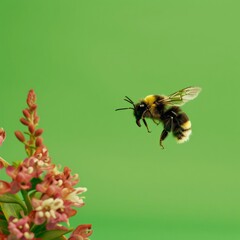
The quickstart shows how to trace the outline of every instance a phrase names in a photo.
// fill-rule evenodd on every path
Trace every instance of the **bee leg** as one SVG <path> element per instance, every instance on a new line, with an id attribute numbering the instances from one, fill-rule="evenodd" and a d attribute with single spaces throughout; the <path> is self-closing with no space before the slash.
<path id="1" fill-rule="evenodd" d="M 148 132 L 151 133 L 151 132 L 148 127 L 146 120 L 144 118 L 142 119 L 144 123 L 144 124 L 146 127 Z"/>
<path id="2" fill-rule="evenodd" d="M 160 139 L 160 145 L 162 148 L 163 150 L 164 148 L 164 147 L 162 143 L 164 139 L 168 136 L 168 131 L 164 129 L 161 134 Z"/>
<path id="3" fill-rule="evenodd" d="M 164 139 L 169 135 L 167 134 L 173 130 L 173 118 L 172 116 L 170 117 L 169 118 L 165 120 L 164 125 L 164 129 L 161 134 L 160 139 L 160 146 L 164 149 L 163 145 L 162 143 Z"/>

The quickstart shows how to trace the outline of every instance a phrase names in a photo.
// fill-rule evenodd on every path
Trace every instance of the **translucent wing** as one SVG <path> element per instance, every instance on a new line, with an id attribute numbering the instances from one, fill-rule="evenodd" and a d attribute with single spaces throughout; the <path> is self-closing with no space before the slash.
<path id="1" fill-rule="evenodd" d="M 168 105 L 178 106 L 182 106 L 183 105 L 187 102 L 196 98 L 200 92 L 201 90 L 201 88 L 199 87 L 187 87 L 172 94 L 159 101 L 160 104 L 162 102 Z"/>

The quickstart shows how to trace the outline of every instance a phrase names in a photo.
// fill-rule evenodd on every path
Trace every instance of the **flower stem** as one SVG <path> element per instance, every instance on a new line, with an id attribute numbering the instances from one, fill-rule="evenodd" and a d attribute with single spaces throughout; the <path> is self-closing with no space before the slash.
<path id="1" fill-rule="evenodd" d="M 21 190 L 22 195 L 26 205 L 29 213 L 32 211 L 32 207 L 30 198 L 27 191 L 25 190 Z"/>
<path id="2" fill-rule="evenodd" d="M 2 163 L 3 167 L 7 168 L 7 167 L 11 165 L 5 160 L 1 157 L 0 158 L 0 162 Z"/>

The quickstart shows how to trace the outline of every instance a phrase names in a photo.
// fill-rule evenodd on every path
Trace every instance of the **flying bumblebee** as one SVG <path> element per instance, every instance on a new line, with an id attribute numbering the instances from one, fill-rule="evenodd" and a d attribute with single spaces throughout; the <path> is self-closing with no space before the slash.
<path id="1" fill-rule="evenodd" d="M 188 117 L 179 107 L 183 105 L 187 102 L 196 98 L 201 91 L 201 87 L 187 87 L 172 94 L 168 96 L 158 95 L 149 95 L 139 102 L 135 104 L 130 98 L 126 96 L 124 100 L 131 104 L 133 106 L 131 107 L 118 108 L 116 111 L 123 110 L 132 109 L 136 119 L 136 123 L 140 128 L 141 126 L 140 120 L 142 120 L 147 129 L 148 132 L 150 132 L 145 118 L 149 118 L 153 120 L 154 123 L 158 125 L 161 121 L 163 125 L 163 130 L 160 136 L 160 146 L 164 149 L 163 142 L 171 131 L 178 143 L 182 143 L 186 142 L 189 138 L 192 132 L 191 127 L 191 123 Z"/>

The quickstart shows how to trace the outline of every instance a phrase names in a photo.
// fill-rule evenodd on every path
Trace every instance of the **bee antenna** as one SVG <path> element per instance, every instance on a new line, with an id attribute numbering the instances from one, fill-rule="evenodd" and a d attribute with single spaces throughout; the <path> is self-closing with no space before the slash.
<path id="1" fill-rule="evenodd" d="M 133 105 L 134 109 L 135 108 L 135 104 L 134 103 L 129 97 L 125 96 L 124 100 Z"/>
<path id="2" fill-rule="evenodd" d="M 116 111 L 121 110 L 125 110 L 130 109 L 134 110 L 134 108 L 130 107 L 126 108 L 119 108 L 114 110 Z"/>
<path id="3" fill-rule="evenodd" d="M 126 95 L 124 100 L 134 105 L 134 102 L 128 97 Z"/>
<path id="4" fill-rule="evenodd" d="M 115 111 L 122 110 L 132 109 L 133 111 L 135 108 L 135 104 L 134 103 L 129 97 L 125 96 L 124 100 L 133 105 L 133 107 L 128 107 L 115 109 Z"/>

